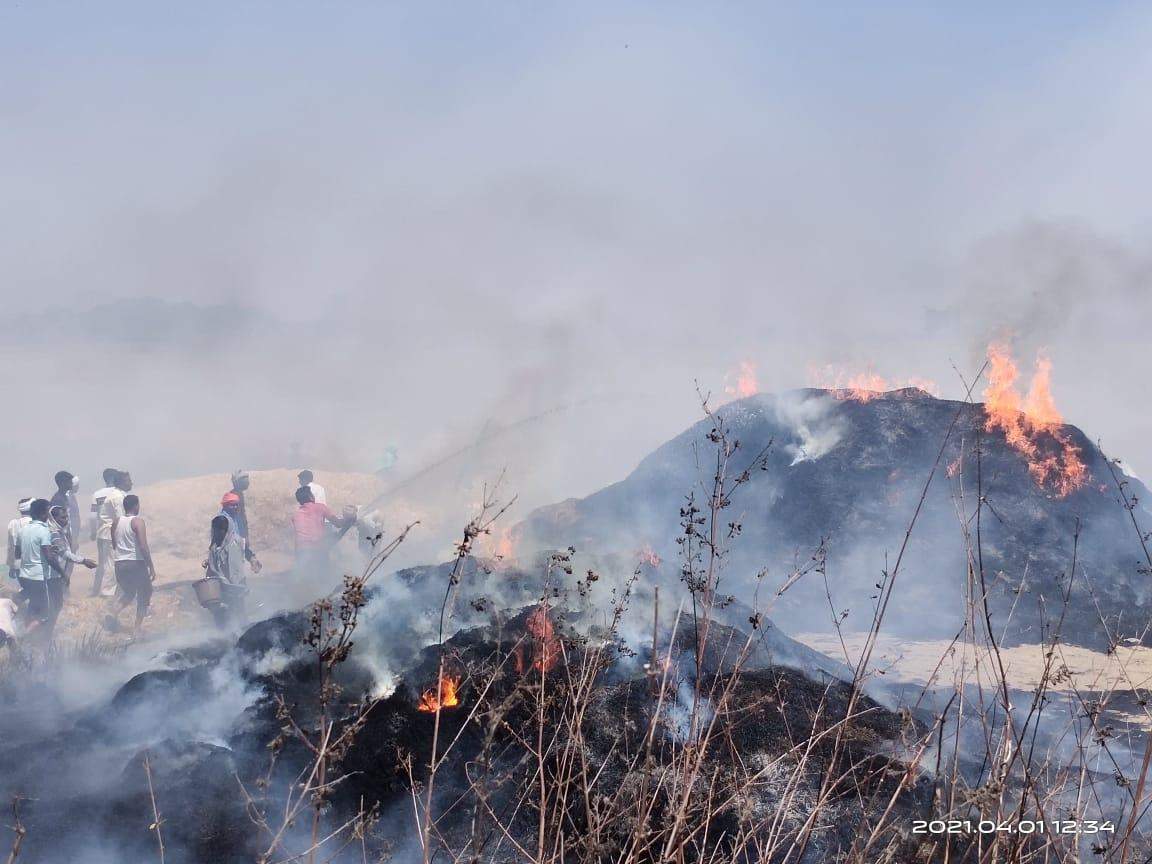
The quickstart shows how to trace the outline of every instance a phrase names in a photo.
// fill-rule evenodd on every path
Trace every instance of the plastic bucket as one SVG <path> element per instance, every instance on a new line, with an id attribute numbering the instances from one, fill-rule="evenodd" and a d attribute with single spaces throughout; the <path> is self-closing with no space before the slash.
<path id="1" fill-rule="evenodd" d="M 216 578 L 204 578 L 193 583 L 194 589 L 198 600 L 202 606 L 207 606 L 221 601 L 222 597 L 222 591 L 221 580 Z"/>

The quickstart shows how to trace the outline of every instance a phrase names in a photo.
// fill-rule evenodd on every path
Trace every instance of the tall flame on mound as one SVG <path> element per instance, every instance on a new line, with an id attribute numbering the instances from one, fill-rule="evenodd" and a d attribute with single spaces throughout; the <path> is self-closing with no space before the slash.
<path id="1" fill-rule="evenodd" d="M 755 395 L 760 391 L 755 364 L 746 360 L 740 362 L 737 369 L 733 372 L 725 375 L 724 394 L 723 403 Z"/>
<path id="2" fill-rule="evenodd" d="M 1007 345 L 997 343 L 988 347 L 988 384 L 984 393 L 987 431 L 1002 431 L 1008 444 L 1025 458 L 1029 472 L 1038 485 L 1051 489 L 1061 498 L 1087 483 L 1088 473 L 1079 450 L 1063 428 L 1063 419 L 1056 407 L 1051 391 L 1051 361 L 1041 354 L 1037 357 L 1034 374 L 1026 395 L 1022 398 L 1016 387 L 1019 371 Z"/>

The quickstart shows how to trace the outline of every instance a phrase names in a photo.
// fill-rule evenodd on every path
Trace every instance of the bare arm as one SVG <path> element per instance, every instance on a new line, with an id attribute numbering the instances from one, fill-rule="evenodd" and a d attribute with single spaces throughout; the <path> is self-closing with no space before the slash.
<path id="1" fill-rule="evenodd" d="M 132 529 L 136 536 L 139 550 L 143 559 L 146 563 L 151 580 L 155 581 L 156 575 L 147 538 L 146 525 L 142 517 L 138 516 L 132 521 Z"/>

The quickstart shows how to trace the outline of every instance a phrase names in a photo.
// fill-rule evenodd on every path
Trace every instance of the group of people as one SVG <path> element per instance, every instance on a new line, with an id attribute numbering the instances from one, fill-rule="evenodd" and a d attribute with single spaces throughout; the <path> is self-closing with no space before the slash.
<path id="1" fill-rule="evenodd" d="M 248 573 L 259 573 L 261 565 L 251 545 L 245 496 L 251 484 L 248 472 L 238 471 L 232 474 L 232 488 L 220 499 L 221 510 L 211 521 L 209 550 L 203 564 L 206 579 L 218 580 L 212 591 L 206 591 L 201 603 L 207 607 L 220 627 L 244 622 Z M 296 575 L 302 579 L 313 579 L 328 573 L 330 551 L 353 525 L 361 525 L 361 546 L 369 538 L 370 547 L 381 534 L 378 513 L 359 517 L 355 508 L 347 508 L 340 515 L 328 507 L 326 491 L 316 480 L 312 471 L 304 468 L 298 475 L 299 485 L 295 493 L 297 507 L 292 516 Z"/>
<path id="2" fill-rule="evenodd" d="M 129 472 L 108 467 L 103 473 L 104 485 L 91 496 L 89 538 L 96 543 L 96 558 L 81 555 L 79 479 L 66 470 L 55 474 L 56 492 L 49 498 L 22 498 L 18 503 L 19 515 L 8 524 L 7 574 L 20 588 L 14 599 L 0 601 L 0 646 L 20 628 L 25 637 L 37 632 L 49 640 L 72 585 L 73 570 L 78 565 L 93 571 L 90 596 L 108 598 L 109 606 L 103 622 L 108 630 L 118 630 L 122 611 L 135 602 L 134 631 L 138 631 L 148 613 L 156 578 L 147 529 Z M 251 545 L 246 495 L 251 486 L 248 471 L 238 470 L 231 475 L 231 487 L 221 499 L 219 512 L 211 520 L 208 551 L 202 563 L 205 580 L 215 580 L 200 600 L 221 628 L 245 622 L 249 575 L 261 571 L 261 563 Z M 298 474 L 297 507 L 292 517 L 295 546 L 295 570 L 300 577 L 315 578 L 328 572 L 330 551 L 352 526 L 360 526 L 360 546 L 369 553 L 382 532 L 377 512 L 359 516 L 353 506 L 338 514 L 328 507 L 326 490 L 317 482 L 312 471 L 305 469 Z"/>
<path id="3" fill-rule="evenodd" d="M 131 473 L 110 467 L 103 472 L 104 486 L 93 495 L 90 511 L 90 539 L 97 543 L 97 559 L 80 554 L 81 538 L 78 477 L 63 469 L 54 476 L 56 490 L 50 498 L 22 498 L 18 503 L 18 516 L 7 525 L 7 575 L 19 585 L 19 592 L 0 609 L 0 642 L 14 638 L 19 618 L 24 635 L 50 639 L 72 583 L 73 571 L 77 564 L 95 572 L 90 594 L 112 598 L 104 626 L 118 629 L 120 612 L 135 601 L 136 605 L 135 629 L 139 628 L 148 611 L 155 574 L 144 521 L 140 514 L 140 499 L 132 493 Z"/>

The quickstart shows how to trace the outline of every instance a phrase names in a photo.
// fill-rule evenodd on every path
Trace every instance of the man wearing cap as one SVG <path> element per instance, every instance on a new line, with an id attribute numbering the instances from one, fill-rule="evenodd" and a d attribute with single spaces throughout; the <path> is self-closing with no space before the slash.
<path id="1" fill-rule="evenodd" d="M 23 528 L 31 522 L 30 507 L 33 499 L 25 497 L 18 502 L 18 517 L 9 522 L 7 528 L 8 543 L 7 548 L 7 560 L 8 574 L 11 579 L 17 579 L 19 575 L 20 553 L 20 534 Z"/>
<path id="2" fill-rule="evenodd" d="M 244 503 L 242 495 L 235 491 L 230 491 L 224 495 L 221 501 L 221 510 L 220 515 L 228 520 L 228 534 L 234 544 L 243 548 L 243 558 L 255 574 L 260 571 L 261 565 L 257 557 L 250 547 L 248 537 L 240 529 Z"/>
<path id="3" fill-rule="evenodd" d="M 229 494 L 237 496 L 238 502 L 231 517 L 234 522 L 234 527 L 247 543 L 249 536 L 249 527 L 246 510 L 245 492 L 250 488 L 250 478 L 248 472 L 242 469 L 238 469 L 231 474 L 232 488 Z"/>

